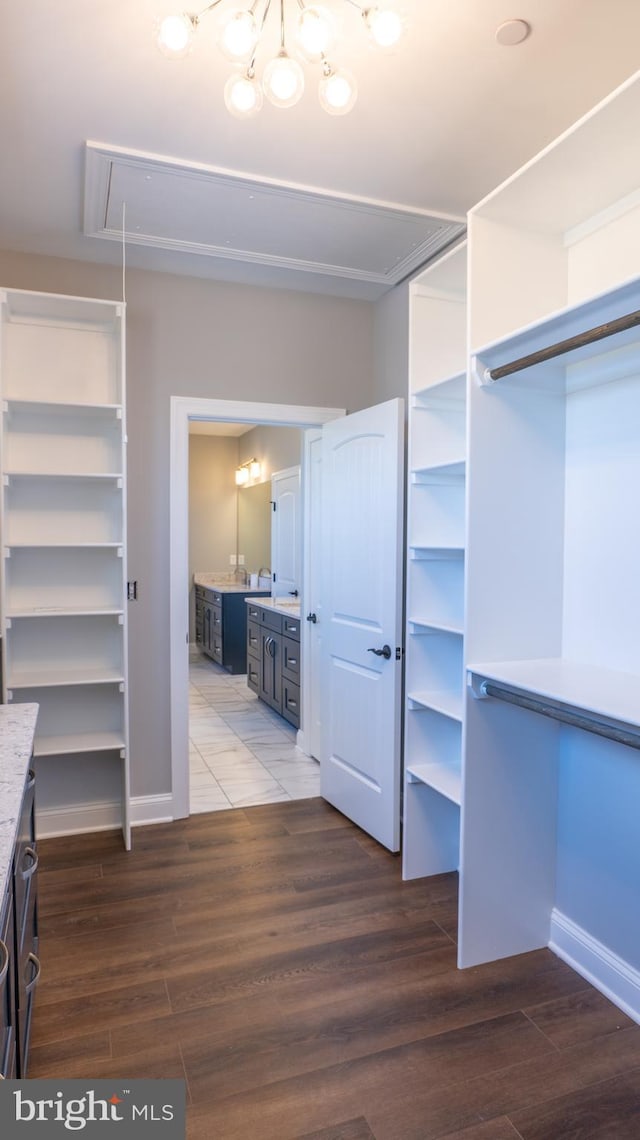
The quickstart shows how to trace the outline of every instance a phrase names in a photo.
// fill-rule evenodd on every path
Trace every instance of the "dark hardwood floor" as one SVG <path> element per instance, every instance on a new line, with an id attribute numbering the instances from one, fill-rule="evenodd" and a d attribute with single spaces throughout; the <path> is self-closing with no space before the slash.
<path id="1" fill-rule="evenodd" d="M 184 1077 L 188 1085 L 188 1140 L 437 1140 L 637 1140 L 640 1135 L 640 1029 L 547 949 L 461 972 L 456 969 L 456 875 L 402 883 L 400 862 L 319 799 L 194 816 L 187 821 L 135 830 L 133 852 L 123 852 L 120 835 L 108 833 L 40 842 L 41 977 L 35 1007 L 29 1077 Z"/>

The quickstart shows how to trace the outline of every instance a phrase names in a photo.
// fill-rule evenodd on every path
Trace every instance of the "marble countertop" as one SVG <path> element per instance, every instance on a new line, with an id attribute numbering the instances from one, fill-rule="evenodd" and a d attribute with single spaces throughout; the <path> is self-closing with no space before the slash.
<path id="1" fill-rule="evenodd" d="M 194 585 L 199 585 L 210 589 L 214 589 L 222 593 L 239 593 L 247 595 L 253 595 L 270 589 L 270 584 L 257 587 L 252 587 L 247 584 L 243 584 L 232 578 L 227 578 L 211 573 L 194 573 L 193 578 Z"/>
<path id="2" fill-rule="evenodd" d="M 3 897 L 8 877 L 11 872 L 12 860 L 26 776 L 32 754 L 33 740 L 38 709 L 38 704 L 17 704 L 13 705 L 0 705 L 0 890 Z"/>
<path id="3" fill-rule="evenodd" d="M 300 619 L 300 603 L 298 599 L 276 598 L 271 597 L 269 598 L 263 598 L 259 600 L 259 605 L 273 610 L 285 616 Z"/>

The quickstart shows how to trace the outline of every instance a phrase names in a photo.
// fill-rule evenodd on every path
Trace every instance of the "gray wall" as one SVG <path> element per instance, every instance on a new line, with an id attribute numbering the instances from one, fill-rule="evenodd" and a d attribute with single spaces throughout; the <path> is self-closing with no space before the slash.
<path id="1" fill-rule="evenodd" d="M 177 395 L 358 409 L 373 403 L 373 305 L 311 294 L 255 288 L 131 269 L 127 276 L 128 555 L 128 576 L 138 581 L 138 600 L 129 607 L 129 662 L 132 795 L 164 794 L 170 790 L 169 593 L 169 450 L 170 396 Z M 0 251 L 0 282 L 1 286 L 116 299 L 121 298 L 121 272 L 118 268 Z"/>
<path id="2" fill-rule="evenodd" d="M 396 397 L 407 398 L 409 369 L 409 282 L 398 286 L 383 296 L 374 306 L 374 377 L 373 402 L 377 404 Z"/>

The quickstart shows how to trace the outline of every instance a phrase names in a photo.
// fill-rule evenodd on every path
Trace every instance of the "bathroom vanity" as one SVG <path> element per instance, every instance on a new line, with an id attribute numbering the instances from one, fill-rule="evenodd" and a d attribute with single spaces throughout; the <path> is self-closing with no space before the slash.
<path id="1" fill-rule="evenodd" d="M 233 674 L 242 673 L 247 671 L 246 650 L 246 626 L 247 616 L 245 602 L 247 595 L 254 597 L 268 597 L 270 591 L 254 589 L 237 583 L 219 582 L 213 575 L 195 574 L 194 578 L 195 600 L 195 627 L 196 643 L 206 655 Z"/>
<path id="2" fill-rule="evenodd" d="M 300 727 L 300 604 L 271 598 L 260 601 L 252 598 L 246 598 L 247 630 L 246 654 L 248 686 L 266 703 L 297 728 Z"/>

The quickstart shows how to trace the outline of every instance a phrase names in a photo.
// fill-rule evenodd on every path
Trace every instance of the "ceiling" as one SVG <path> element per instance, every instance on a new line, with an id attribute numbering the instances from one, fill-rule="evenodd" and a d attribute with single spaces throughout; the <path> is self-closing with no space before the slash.
<path id="1" fill-rule="evenodd" d="M 374 299 L 453 238 L 470 207 L 632 73 L 640 62 L 640 0 L 520 0 L 516 9 L 512 0 L 398 0 L 409 30 L 397 50 L 387 55 L 369 47 L 355 9 L 341 0 L 323 0 L 327 7 L 344 8 L 348 39 L 338 59 L 357 75 L 360 95 L 353 112 L 341 118 L 325 115 L 313 89 L 318 70 L 308 64 L 310 83 L 300 104 L 283 111 L 266 103 L 258 117 L 242 122 L 228 115 L 221 93 L 231 67 L 214 46 L 204 16 L 194 51 L 183 61 L 167 61 L 153 44 L 153 22 L 173 6 L 169 0 L 4 0 L 0 77 L 0 135 L 3 159 L 0 183 L 0 247 L 118 265 L 122 257 L 123 201 L 127 265 L 216 279 L 286 287 Z M 496 43 L 496 26 L 516 16 L 531 23 L 531 36 L 515 48 Z"/>

